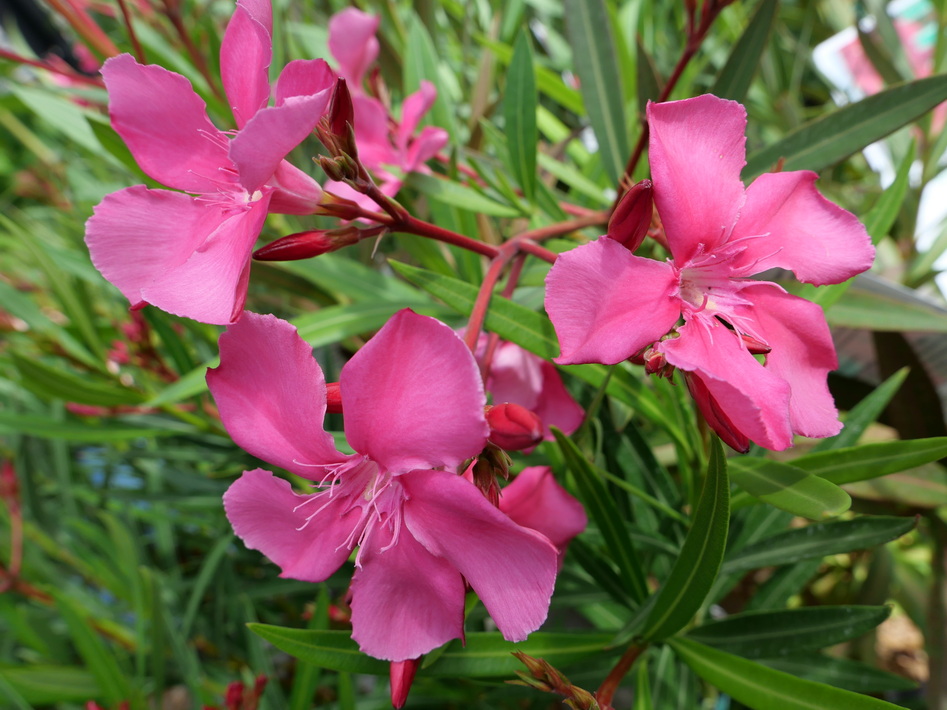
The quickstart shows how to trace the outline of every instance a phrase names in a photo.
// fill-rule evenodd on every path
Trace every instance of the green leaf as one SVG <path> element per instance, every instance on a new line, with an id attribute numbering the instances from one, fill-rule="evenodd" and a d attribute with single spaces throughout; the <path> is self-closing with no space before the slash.
<path id="1" fill-rule="evenodd" d="M 823 478 L 809 474 L 790 464 L 758 458 L 735 458 L 730 461 L 731 478 L 734 482 L 751 495 L 776 507 L 802 517 L 817 520 L 838 515 L 851 507 L 851 500 L 848 494 L 836 485 Z"/>
<path id="2" fill-rule="evenodd" d="M 899 707 L 884 701 L 795 677 L 734 655 L 685 639 L 674 639 L 669 643 L 679 657 L 701 677 L 739 702 L 755 710 L 894 710 Z"/>
<path id="3" fill-rule="evenodd" d="M 437 96 L 429 114 L 422 121 L 422 126 L 431 123 L 447 130 L 453 140 L 457 141 L 457 129 L 454 113 L 450 108 L 444 86 L 439 77 L 439 68 L 441 64 L 431 37 L 420 18 L 415 15 L 410 23 L 408 39 L 404 56 L 404 68 L 403 87 L 406 96 L 418 90 L 422 80 L 430 81 L 437 90 Z"/>
<path id="4" fill-rule="evenodd" d="M 297 327 L 300 337 L 314 347 L 332 344 L 361 333 L 369 333 L 379 329 L 404 305 L 393 302 L 365 302 L 326 307 L 294 318 L 291 322 Z M 421 314 L 430 316 L 445 317 L 453 312 L 440 304 L 432 303 L 428 305 L 420 304 L 412 304 L 412 309 Z"/>
<path id="5" fill-rule="evenodd" d="M 920 301 L 898 296 L 897 289 L 884 293 L 863 289 L 857 281 L 826 313 L 826 318 L 830 325 L 875 331 L 890 332 L 913 331 L 947 333 L 947 315 L 940 309 Z"/>
<path id="6" fill-rule="evenodd" d="M 941 466 L 931 465 L 908 473 L 897 473 L 870 480 L 847 484 L 846 488 L 852 495 L 865 500 L 876 500 L 891 504 L 899 504 L 924 509 L 933 509 L 947 504 L 947 474 Z"/>
<path id="7" fill-rule="evenodd" d="M 627 592 L 634 601 L 640 604 L 649 594 L 642 566 L 630 537 L 614 500 L 594 469 L 571 440 L 565 436 L 558 429 L 552 428 L 554 435 L 568 467 L 573 476 L 581 498 L 590 516 L 598 526 L 609 551 L 611 560 L 617 565 L 620 574 L 627 588 Z"/>
<path id="8" fill-rule="evenodd" d="M 10 85 L 10 89 L 24 105 L 43 121 L 47 122 L 68 138 L 96 155 L 112 159 L 111 155 L 103 150 L 85 117 L 84 111 L 73 101 L 47 90 L 26 86 L 20 83 L 15 82 Z"/>
<path id="9" fill-rule="evenodd" d="M 500 633 L 490 632 L 466 633 L 466 647 L 459 640 L 450 643 L 433 664 L 418 671 L 419 675 L 453 678 L 462 677 L 495 677 L 512 676 L 523 667 L 511 653 L 518 650 L 532 656 L 542 657 L 557 667 L 590 657 L 601 657 L 603 649 L 611 638 L 611 634 L 599 633 L 533 633 L 526 641 L 516 644 L 505 641 Z M 387 676 L 390 663 L 367 656 L 360 652 L 349 631 L 286 628 L 251 622 L 248 627 L 255 633 L 285 652 L 310 664 L 335 671 Z"/>
<path id="10" fill-rule="evenodd" d="M 520 185 L 527 200 L 532 202 L 536 187 L 536 167 L 538 138 L 537 119 L 538 96 L 533 68 L 533 55 L 528 31 L 522 29 L 515 44 L 513 57 L 509 67 L 504 95 L 504 114 L 510 161 L 514 176 Z"/>
<path id="11" fill-rule="evenodd" d="M 903 471 L 947 457 L 947 437 L 932 437 L 934 438 L 869 443 L 860 446 L 808 454 L 792 461 L 794 466 L 839 485 L 865 480 Z"/>
<path id="12" fill-rule="evenodd" d="M 772 168 L 782 157 L 784 171 L 807 169 L 816 171 L 840 161 L 916 119 L 947 99 L 947 76 L 934 76 L 901 84 L 819 117 L 797 128 L 781 140 L 750 156 L 741 175 L 747 181 Z"/>
<path id="13" fill-rule="evenodd" d="M 838 449 L 855 445 L 868 426 L 876 420 L 894 396 L 905 380 L 909 372 L 909 368 L 905 367 L 890 376 L 848 412 L 842 431 L 837 435 L 824 439 L 814 446 L 810 453 Z"/>
<path id="14" fill-rule="evenodd" d="M 792 675 L 859 693 L 878 693 L 886 691 L 909 690 L 915 689 L 918 685 L 908 679 L 873 667 L 857 661 L 820 654 L 809 654 L 793 657 L 774 659 L 762 659 L 760 663 Z"/>
<path id="15" fill-rule="evenodd" d="M 725 65 L 718 75 L 710 92 L 719 97 L 743 102 L 760 62 L 761 58 L 769 40 L 778 7 L 778 0 L 762 0 L 742 35 L 733 48 Z"/>
<path id="16" fill-rule="evenodd" d="M 480 192 L 447 179 L 415 172 L 405 178 L 405 186 L 415 189 L 436 201 L 472 212 L 498 217 L 515 217 L 521 215 L 520 210 L 494 200 Z"/>
<path id="17" fill-rule="evenodd" d="M 890 516 L 863 516 L 853 520 L 814 524 L 775 535 L 743 548 L 728 556 L 723 565 L 723 574 L 731 574 L 769 566 L 776 566 L 794 563 L 802 560 L 865 549 L 894 540 L 913 529 L 916 524 L 915 518 L 905 518 Z"/>
<path id="18" fill-rule="evenodd" d="M 775 611 L 759 611 L 740 613 L 693 629 L 687 634 L 687 638 L 745 658 L 755 659 L 780 657 L 803 651 L 820 649 L 855 638 L 874 628 L 889 616 L 891 609 L 885 606 L 825 606 Z"/>
<path id="19" fill-rule="evenodd" d="M 648 101 L 655 101 L 659 98 L 661 91 L 661 81 L 653 60 L 639 37 L 636 43 L 636 84 L 638 106 L 640 115 L 644 116 L 646 111 Z"/>
<path id="20" fill-rule="evenodd" d="M 91 375 L 80 376 L 59 367 L 54 367 L 39 360 L 26 358 L 14 353 L 12 359 L 23 380 L 23 385 L 31 391 L 43 397 L 96 406 L 111 406 L 137 404 L 143 401 L 144 397 L 139 392 L 100 380 Z"/>
<path id="21" fill-rule="evenodd" d="M 617 186 L 623 175 L 630 151 L 624 110 L 621 74 L 605 0 L 565 0 L 564 7 L 567 34 L 571 43 L 574 64 L 585 106 L 599 146 L 599 152 L 605 172 L 612 184 Z"/>
<path id="22" fill-rule="evenodd" d="M 63 666 L 37 666 L 22 667 L 0 667 L 0 678 L 26 702 L 34 706 L 68 702 L 83 702 L 100 695 L 100 690 L 95 678 L 89 671 L 82 668 Z"/>
<path id="23" fill-rule="evenodd" d="M 641 637 L 649 641 L 660 641 L 674 634 L 686 625 L 701 607 L 715 580 L 723 559 L 728 534 L 730 493 L 726 462 L 719 439 L 713 436 L 711 454 L 707 473 L 691 526 L 681 550 L 667 579 L 657 593 L 655 602 L 645 622 Z"/>
<path id="24" fill-rule="evenodd" d="M 119 663 L 116 657 L 92 627 L 89 619 L 84 617 L 77 606 L 62 592 L 56 590 L 52 592 L 58 610 L 69 631 L 69 635 L 85 665 L 91 673 L 101 691 L 101 698 L 111 705 L 130 698 L 131 688 L 128 682 L 128 673 Z"/>
<path id="25" fill-rule="evenodd" d="M 113 442 L 134 439 L 173 435 L 181 432 L 171 429 L 164 429 L 149 427 L 123 425 L 106 421 L 102 421 L 89 425 L 57 420 L 42 416 L 0 411 L 0 433 L 20 433 L 47 439 L 59 439 L 76 442 Z"/>

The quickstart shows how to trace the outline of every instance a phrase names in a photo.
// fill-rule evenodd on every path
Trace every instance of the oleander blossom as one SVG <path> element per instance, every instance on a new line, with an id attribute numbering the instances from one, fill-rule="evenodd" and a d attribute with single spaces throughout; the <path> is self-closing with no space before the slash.
<path id="1" fill-rule="evenodd" d="M 342 368 L 340 380 L 346 439 L 356 454 L 341 454 L 322 425 L 327 403 L 323 373 L 291 324 L 273 317 L 246 313 L 220 337 L 221 366 L 208 372 L 208 382 L 228 432 L 247 452 L 312 481 L 313 493 L 296 494 L 287 482 L 262 469 L 245 472 L 227 491 L 223 500 L 229 521 L 248 547 L 260 550 L 283 570 L 281 576 L 316 582 L 330 577 L 358 546 L 351 589 L 353 637 L 366 654 L 396 662 L 411 660 L 463 634 L 465 584 L 470 583 L 507 640 L 521 641 L 545 620 L 557 570 L 557 547 L 544 535 L 517 524 L 487 501 L 475 486 L 456 473 L 465 461 L 481 453 L 489 431 L 483 413 L 485 397 L 476 363 L 462 341 L 445 325 L 406 309 L 400 312 Z"/>
<path id="2" fill-rule="evenodd" d="M 437 90 L 430 81 L 422 80 L 417 91 L 407 96 L 402 103 L 400 120 L 395 119 L 382 101 L 365 93 L 363 86 L 365 74 L 378 57 L 379 45 L 375 35 L 379 25 L 379 18 L 354 8 L 347 8 L 332 16 L 329 23 L 328 47 L 338 64 L 339 74 L 345 78 L 352 98 L 355 121 L 355 135 L 360 161 L 377 179 L 382 193 L 393 198 L 403 186 L 405 176 L 413 172 L 431 173 L 425 164 L 446 146 L 449 139 L 447 131 L 441 127 L 420 125 L 424 117 L 431 109 L 437 97 Z M 342 182 L 327 181 L 324 186 L 327 191 L 353 201 L 369 210 L 378 210 L 374 201 Z"/>
<path id="3" fill-rule="evenodd" d="M 817 284 L 839 283 L 869 268 L 875 253 L 865 229 L 853 215 L 822 197 L 813 185 L 818 175 L 809 171 L 762 174 L 747 188 L 739 177 L 745 162 L 746 111 L 739 103 L 708 95 L 648 106 L 649 150 L 655 204 L 664 225 L 671 257 L 666 263 L 635 256 L 615 240 L 605 237 L 561 255 L 547 277 L 546 306 L 562 347 L 557 363 L 617 363 L 649 347 L 683 373 L 707 421 L 733 448 L 746 449 L 749 439 L 769 449 L 782 450 L 792 445 L 793 433 L 816 438 L 835 435 L 842 427 L 825 378 L 838 365 L 833 343 L 820 306 L 789 294 L 776 284 L 749 278 L 775 266 L 793 271 L 801 281 Z M 753 353 L 766 352 L 764 363 Z"/>
<path id="4" fill-rule="evenodd" d="M 272 51 L 272 16 L 269 0 L 240 0 L 226 29 L 220 50 L 221 79 L 238 128 L 236 132 L 219 131 L 208 119 L 205 105 L 186 78 L 156 65 L 141 65 L 127 53 L 108 60 L 101 71 L 109 94 L 109 112 L 113 128 L 122 137 L 142 170 L 150 177 L 180 192 L 135 186 L 105 196 L 86 225 L 86 241 L 96 268 L 138 308 L 148 303 L 175 314 L 214 324 L 230 323 L 243 311 L 251 252 L 268 212 L 312 214 L 323 196 L 318 183 L 283 158 L 309 135 L 327 107 L 335 76 L 324 60 L 296 60 L 286 65 L 273 88 L 275 105 L 268 106 L 271 90 L 268 74 Z"/>

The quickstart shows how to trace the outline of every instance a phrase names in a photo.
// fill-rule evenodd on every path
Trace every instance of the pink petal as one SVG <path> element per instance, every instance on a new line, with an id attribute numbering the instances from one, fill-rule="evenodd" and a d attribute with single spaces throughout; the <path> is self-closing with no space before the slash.
<path id="1" fill-rule="evenodd" d="M 204 322 L 223 325 L 236 320 L 244 306 L 252 248 L 259 234 L 266 216 L 269 198 L 267 194 L 247 207 L 238 207 L 238 211 L 230 213 L 185 262 L 168 271 L 150 284 L 142 288 L 142 296 L 144 300 L 167 312 Z"/>
<path id="2" fill-rule="evenodd" d="M 614 364 L 627 358 L 664 335 L 674 326 L 680 314 L 680 306 L 677 298 L 678 282 L 671 267 L 667 264 L 635 256 L 616 241 L 604 237 L 560 255 L 547 276 L 545 306 L 555 328 L 561 346 L 561 355 L 555 361 L 561 364 L 592 363 Z"/>
<path id="3" fill-rule="evenodd" d="M 229 487 L 223 498 L 225 512 L 235 532 L 249 549 L 259 550 L 282 569 L 280 576 L 319 583 L 331 576 L 349 557 L 350 549 L 346 543 L 361 518 L 358 509 L 347 510 L 351 501 L 341 497 L 330 499 L 324 493 L 317 496 L 295 494 L 288 482 L 263 469 L 256 469 L 246 472 Z M 307 523 L 307 517 L 327 502 L 326 506 Z"/>
<path id="4" fill-rule="evenodd" d="M 790 416 L 793 431 L 808 437 L 824 437 L 836 435 L 841 429 L 837 410 L 827 385 L 827 373 L 839 367 L 830 332 L 820 306 L 800 298 L 785 293 L 777 287 L 760 284 L 748 287 L 742 292 L 754 305 L 749 311 L 772 350 L 766 357 L 766 368 L 788 382 L 791 391 Z"/>
<path id="5" fill-rule="evenodd" d="M 393 165 L 399 162 L 391 145 L 389 137 L 389 118 L 388 113 L 383 104 L 376 99 L 364 96 L 353 96 L 356 139 L 360 160 L 367 168 L 374 171 L 384 164 Z"/>
<path id="6" fill-rule="evenodd" d="M 227 154 L 229 141 L 226 135 L 216 129 L 207 117 L 205 104 L 194 91 L 186 78 L 156 65 L 140 65 L 127 53 L 106 60 L 101 71 L 109 93 L 109 109 L 112 125 L 126 143 L 142 170 L 151 177 L 168 186 L 192 192 L 215 192 L 221 183 L 233 183 L 225 171 L 231 166 Z"/>
<path id="7" fill-rule="evenodd" d="M 336 75 L 325 61 L 321 59 L 314 60 L 294 60 L 289 62 L 281 72 L 276 85 L 276 105 L 280 106 L 290 98 L 300 96 L 310 96 L 333 88 L 336 80 Z"/>
<path id="8" fill-rule="evenodd" d="M 120 290 L 133 307 L 145 304 L 143 290 L 186 261 L 228 217 L 223 211 L 182 193 L 160 190 L 150 190 L 143 186 L 133 186 L 108 195 L 95 207 L 93 216 L 87 221 L 85 241 L 89 248 L 93 263 L 106 279 Z"/>
<path id="9" fill-rule="evenodd" d="M 727 240 L 744 200 L 744 187 L 739 174 L 745 164 L 745 140 L 746 112 L 741 104 L 704 94 L 695 98 L 658 104 L 648 103 L 647 114 L 650 131 L 649 152 L 655 203 L 665 228 L 670 249 L 676 263 L 683 264 L 697 252 L 698 244 L 703 243 L 707 252 Z"/>
<path id="10" fill-rule="evenodd" d="M 372 537 L 370 546 L 360 550 L 360 566 L 352 579 L 352 636 L 365 654 L 385 660 L 398 661 L 416 658 L 453 639 L 463 637 L 465 586 L 460 573 L 445 559 L 433 556 L 402 528 L 395 544 L 388 549 L 381 549 L 391 543 L 392 532 L 382 527 Z"/>
<path id="11" fill-rule="evenodd" d="M 868 269 L 874 261 L 874 249 L 865 228 L 854 215 L 824 198 L 814 186 L 818 174 L 808 171 L 763 174 L 747 188 L 747 199 L 733 233 L 733 238 L 761 235 L 757 238 L 745 240 L 746 250 L 741 258 L 742 265 L 752 269 L 751 273 L 758 273 L 773 267 L 791 269 L 801 281 L 819 284 L 840 283 Z"/>
<path id="12" fill-rule="evenodd" d="M 447 145 L 449 138 L 447 131 L 438 127 L 426 126 L 411 144 L 402 162 L 402 169 L 407 172 L 415 172 L 422 168 L 426 162 L 434 157 Z"/>
<path id="13" fill-rule="evenodd" d="M 450 328 L 436 320 L 405 309 L 398 312 L 342 369 L 340 381 L 347 440 L 354 450 L 366 455 L 388 470 L 399 472 L 417 468 L 454 467 L 483 450 L 489 430 L 484 417 L 485 396 L 479 371 L 472 355 L 463 342 Z"/>
<path id="14" fill-rule="evenodd" d="M 487 389 L 493 397 L 493 403 L 513 402 L 533 411 L 538 402 L 543 384 L 542 359 L 513 343 L 506 342 L 500 344 L 495 350 L 490 369 L 490 374 L 487 384 Z"/>
<path id="15" fill-rule="evenodd" d="M 540 532 L 558 547 L 562 547 L 584 530 L 587 524 L 587 517 L 582 504 L 559 485 L 548 466 L 527 467 L 517 475 L 510 484 L 502 490 L 499 508 L 517 524 Z"/>
<path id="16" fill-rule="evenodd" d="M 584 421 L 585 411 L 571 396 L 565 386 L 555 366 L 551 363 L 542 360 L 543 385 L 538 403 L 534 411 L 544 423 L 545 440 L 555 440 L 549 427 L 554 426 L 567 435 L 572 434 Z"/>
<path id="17" fill-rule="evenodd" d="M 402 107 L 401 121 L 397 130 L 397 146 L 399 151 L 405 154 L 409 143 L 424 116 L 429 112 L 437 98 L 437 90 L 430 81 L 421 80 L 419 90 L 405 98 Z"/>
<path id="18" fill-rule="evenodd" d="M 238 0 L 237 6 L 246 10 L 252 18 L 263 27 L 268 37 L 272 37 L 273 22 L 271 0 Z"/>
<path id="19" fill-rule="evenodd" d="M 477 488 L 462 477 L 440 471 L 414 471 L 399 478 L 405 488 L 404 521 L 408 529 L 428 551 L 449 561 L 467 580 L 478 595 L 505 638 L 511 641 L 522 641 L 545 621 L 557 571 L 557 549 L 547 538 L 533 530 L 520 526 L 489 504 Z"/>
<path id="20" fill-rule="evenodd" d="M 329 33 L 328 44 L 330 51 L 339 64 L 339 72 L 349 83 L 351 91 L 356 92 L 361 86 L 363 77 L 369 66 L 376 60 L 379 50 L 379 43 L 375 36 L 381 18 L 363 12 L 353 7 L 349 7 L 335 14 L 330 18 L 328 26 Z"/>
<path id="21" fill-rule="evenodd" d="M 241 184 L 250 194 L 260 189 L 273 175 L 286 155 L 310 134 L 326 108 L 329 94 L 324 92 L 313 96 L 290 97 L 281 105 L 260 110 L 231 142 L 230 157 L 238 169 Z"/>
<path id="22" fill-rule="evenodd" d="M 322 190 L 319 184 L 310 176 L 284 159 L 278 165 L 275 172 L 268 182 L 273 189 L 269 210 L 272 213 L 303 215 L 313 214 L 317 210 L 322 198 Z"/>
<path id="23" fill-rule="evenodd" d="M 761 446 L 774 450 L 782 450 L 792 445 L 792 430 L 789 413 L 790 388 L 786 381 L 763 366 L 743 348 L 737 336 L 725 326 L 708 327 L 701 321 L 690 321 L 679 329 L 680 337 L 663 341 L 657 347 L 674 366 L 698 376 L 720 408 L 738 430 Z"/>
<path id="24" fill-rule="evenodd" d="M 336 450 L 332 436 L 323 430 L 326 402 L 325 380 L 321 369 L 313 357 L 311 347 L 301 339 L 292 325 L 273 316 L 246 312 L 240 320 L 230 326 L 220 337 L 220 366 L 208 370 L 207 381 L 218 407 L 222 421 L 235 443 L 256 457 L 310 479 L 319 480 L 325 475 L 321 466 L 343 461 L 347 458 Z"/>
<path id="25" fill-rule="evenodd" d="M 242 128 L 258 111 L 267 105 L 270 92 L 268 74 L 272 53 L 272 43 L 270 35 L 262 24 L 254 19 L 246 8 L 238 4 L 228 25 L 221 44 L 220 57 L 221 76 L 225 91 L 238 127 Z"/>

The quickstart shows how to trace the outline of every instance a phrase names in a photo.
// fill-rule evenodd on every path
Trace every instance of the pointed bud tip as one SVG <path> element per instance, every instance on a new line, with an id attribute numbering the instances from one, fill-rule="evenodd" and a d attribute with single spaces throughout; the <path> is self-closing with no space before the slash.
<path id="1" fill-rule="evenodd" d="M 653 215 L 653 188 L 650 180 L 642 180 L 630 188 L 621 199 L 609 221 L 606 234 L 610 238 L 620 243 L 633 252 L 639 247 L 647 234 Z"/>
<path id="2" fill-rule="evenodd" d="M 516 451 L 528 448 L 539 443 L 543 437 L 543 425 L 541 419 L 533 412 L 515 403 L 503 403 L 486 408 L 486 417 L 490 430 L 489 440 L 498 447 L 506 451 Z"/>
<path id="3" fill-rule="evenodd" d="M 258 261 L 292 261 L 310 258 L 334 251 L 358 242 L 359 238 L 359 230 L 354 227 L 344 227 L 333 230 L 316 230 L 297 233 L 283 237 L 253 252 L 253 258 Z"/>
<path id="4" fill-rule="evenodd" d="M 391 701 L 394 708 L 399 709 L 403 707 L 406 701 L 415 675 L 420 663 L 421 658 L 417 658 L 398 662 L 390 662 Z"/>

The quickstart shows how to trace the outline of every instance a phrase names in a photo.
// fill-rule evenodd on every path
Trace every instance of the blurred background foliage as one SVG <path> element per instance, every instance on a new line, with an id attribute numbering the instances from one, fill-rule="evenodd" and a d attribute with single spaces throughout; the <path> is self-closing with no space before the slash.
<path id="1" fill-rule="evenodd" d="M 320 586 L 277 578 L 275 567 L 234 539 L 220 497 L 239 472 L 258 465 L 224 433 L 203 381 L 221 330 L 147 308 L 137 313 L 92 267 L 83 242 L 83 224 L 104 194 L 147 179 L 109 125 L 95 67 L 110 53 L 136 50 L 116 2 L 5 2 L 0 102 L 0 453 L 4 467 L 0 521 L 0 706 L 14 708 L 122 708 L 372 708 L 388 706 L 387 680 L 369 660 L 344 661 L 344 649 L 298 661 L 247 628 L 249 622 L 313 630 L 346 629 L 347 569 Z M 810 123 L 835 112 L 837 91 L 812 62 L 813 47 L 865 17 L 883 12 L 883 2 L 739 0 L 723 10 L 670 96 L 679 99 L 710 91 L 744 101 L 749 113 L 748 154 L 760 173 L 782 159 L 821 171 L 820 190 L 864 220 L 880 249 L 874 274 L 849 287 L 804 291 L 823 303 L 839 340 L 841 367 L 831 384 L 849 425 L 838 437 L 767 459 L 760 450 L 730 465 L 735 488 L 725 564 L 700 614 L 706 617 L 859 604 L 857 619 L 770 620 L 779 643 L 767 650 L 751 632 L 705 624 L 686 637 L 770 667 L 921 709 L 947 709 L 947 626 L 945 616 L 947 536 L 944 419 L 947 317 L 934 266 L 947 245 L 943 223 L 922 252 L 915 239 L 920 195 L 940 173 L 947 140 L 930 107 L 947 97 L 946 79 L 918 87 L 883 21 L 860 39 L 886 86 L 915 87 L 843 120 L 850 134 Z M 451 143 L 432 176 L 412 176 L 399 197 L 414 215 L 495 244 L 514 232 L 564 219 L 563 202 L 592 211 L 610 207 L 617 174 L 641 133 L 641 107 L 660 92 L 684 48 L 685 3 L 608 0 L 593 48 L 571 36 L 565 17 L 583 4 L 541 0 L 364 0 L 356 5 L 381 16 L 379 72 L 396 103 L 427 77 L 440 91 L 430 119 L 451 131 Z M 595 689 L 622 650 L 602 650 L 634 633 L 620 545 L 630 539 L 651 581 L 664 579 L 680 551 L 708 463 L 705 442 L 686 392 L 631 368 L 616 368 L 603 399 L 602 369 L 564 368 L 571 391 L 592 413 L 574 441 L 607 476 L 583 481 L 566 448 L 544 443 L 528 463 L 552 463 L 590 509 L 591 527 L 569 550 L 546 631 L 584 630 L 598 651 L 592 655 L 563 645 L 562 665 L 574 684 Z M 333 381 L 343 363 L 392 313 L 406 306 L 461 327 L 472 300 L 455 280 L 478 285 L 485 267 L 477 256 L 431 242 L 398 236 L 305 262 L 254 264 L 247 308 L 292 319 Z M 191 78 L 217 126 L 228 126 L 216 71 L 220 37 L 233 8 L 229 0 L 141 0 L 127 3 L 141 55 Z M 445 657 L 416 678 L 409 707 L 557 707 L 555 697 L 505 683 L 521 665 L 503 660 L 500 673 Z M 743 707 L 698 679 L 684 645 L 652 645 L 619 691 L 615 706 L 641 709 Z M 326 19 L 348 3 L 275 1 L 275 69 L 291 58 L 327 57 Z M 540 310 L 546 265 L 529 259 L 508 313 L 495 308 L 486 326 L 513 340 L 528 339 L 500 321 Z M 538 151 L 535 185 L 511 164 L 507 121 L 524 108 L 535 110 Z M 817 492 L 814 512 L 776 492 L 774 508 L 752 480 L 822 476 L 852 496 Z M 529 34 L 539 101 L 511 88 L 513 44 L 524 30 Z M 947 62 L 947 3 L 932 2 L 934 75 Z M 884 186 L 859 149 L 884 135 L 893 168 Z M 606 83 L 578 82 L 582 61 L 604 47 L 613 57 Z M 262 235 L 265 242 L 319 222 L 272 215 Z M 625 132 L 603 141 L 594 116 L 619 118 Z M 308 167 L 319 147 L 311 140 L 295 151 L 294 163 Z M 601 233 L 593 229 L 548 245 L 560 251 Z M 757 155 L 803 129 L 803 143 Z M 467 630 L 488 630 L 482 609 L 472 610 Z M 519 343 L 537 352 L 556 354 L 548 339 Z M 14 56 L 57 67 L 74 64 L 83 74 L 28 65 Z M 602 522 L 615 513 L 628 522 L 615 531 Z M 17 23 L 12 10 L 32 7 L 31 19 Z M 435 670 L 446 661 L 459 664 L 454 674 Z M 233 700 L 237 681 L 245 685 L 245 700 Z"/>

